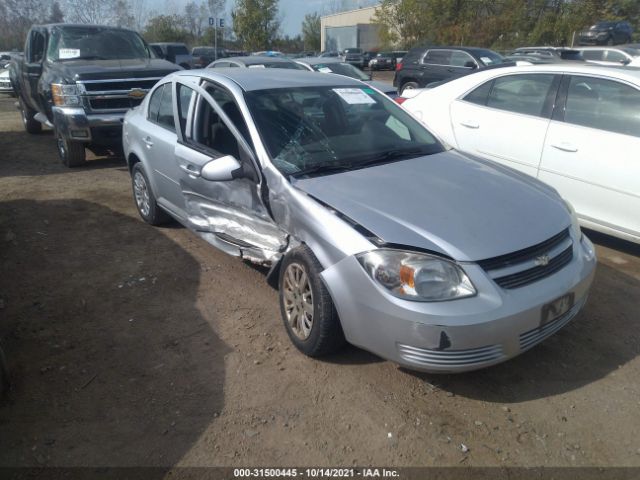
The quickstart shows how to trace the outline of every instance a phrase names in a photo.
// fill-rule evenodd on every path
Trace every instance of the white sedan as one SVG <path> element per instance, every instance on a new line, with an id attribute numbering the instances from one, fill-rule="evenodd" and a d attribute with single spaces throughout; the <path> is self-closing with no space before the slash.
<path id="1" fill-rule="evenodd" d="M 640 69 L 606 67 L 585 65 L 553 64 L 499 68 L 480 72 L 457 79 L 433 89 L 412 93 L 402 105 L 449 144 L 457 149 L 503 164 L 535 177 L 555 187 L 574 207 L 583 226 L 638 243 L 640 236 Z"/>

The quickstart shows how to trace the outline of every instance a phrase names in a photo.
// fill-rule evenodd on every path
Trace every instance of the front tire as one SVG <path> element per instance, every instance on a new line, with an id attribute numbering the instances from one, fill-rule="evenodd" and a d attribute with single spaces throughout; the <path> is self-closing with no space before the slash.
<path id="1" fill-rule="evenodd" d="M 316 257 L 308 247 L 300 246 L 290 251 L 283 260 L 280 271 L 279 284 L 279 291 L 281 314 L 287 332 L 292 342 L 301 352 L 310 357 L 318 357 L 332 353 L 344 346 L 345 340 L 336 309 L 329 293 L 319 275 L 323 269 Z"/>
<path id="2" fill-rule="evenodd" d="M 58 132 L 56 135 L 58 151 L 59 156 L 63 164 L 70 168 L 80 167 L 86 163 L 86 159 L 85 144 L 81 142 L 72 141 L 65 138 Z"/>
<path id="3" fill-rule="evenodd" d="M 24 127 L 27 133 L 34 134 L 39 134 L 42 130 L 42 124 L 34 118 L 36 113 L 35 111 L 28 107 L 22 99 L 19 99 L 21 115 Z"/>
<path id="4" fill-rule="evenodd" d="M 132 185 L 135 203 L 140 216 L 145 222 L 155 226 L 167 223 L 170 219 L 169 215 L 158 206 L 156 200 L 145 172 L 140 161 L 132 167 Z"/>

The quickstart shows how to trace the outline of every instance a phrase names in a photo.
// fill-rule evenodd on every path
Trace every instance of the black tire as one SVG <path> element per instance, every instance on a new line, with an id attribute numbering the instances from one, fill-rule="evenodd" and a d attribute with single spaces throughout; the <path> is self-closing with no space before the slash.
<path id="1" fill-rule="evenodd" d="M 10 381 L 8 369 L 3 351 L 0 344 L 0 397 L 4 392 L 8 391 L 10 385 Z"/>
<path id="2" fill-rule="evenodd" d="M 147 176 L 141 163 L 137 161 L 134 165 L 131 172 L 133 196 L 135 204 L 141 218 L 147 223 L 154 226 L 161 225 L 170 221 L 171 217 L 163 210 L 158 205 L 155 196 L 152 190 Z M 144 206 L 144 192 L 141 190 L 142 186 L 137 186 L 136 181 L 143 181 L 146 192 L 148 196 L 147 200 L 148 204 Z"/>
<path id="3" fill-rule="evenodd" d="M 73 168 L 85 165 L 86 163 L 86 157 L 85 144 L 81 142 L 72 141 L 63 137 L 60 133 L 56 132 L 56 138 L 59 156 L 63 164 L 69 168 Z"/>
<path id="4" fill-rule="evenodd" d="M 400 93 L 401 94 L 407 89 L 415 89 L 420 88 L 419 84 L 418 83 L 413 81 L 408 81 L 410 82 L 406 82 L 401 86 L 399 94 Z"/>
<path id="5" fill-rule="evenodd" d="M 323 269 L 316 257 L 308 247 L 303 245 L 292 250 L 286 255 L 282 262 L 279 278 L 279 295 L 281 314 L 285 328 L 293 344 L 304 354 L 311 357 L 317 357 L 330 354 L 342 348 L 346 343 L 338 315 L 330 295 L 320 277 L 320 273 Z M 308 283 L 311 294 L 312 316 L 310 329 L 305 339 L 288 320 L 290 314 L 295 316 L 295 312 L 303 313 L 304 308 L 296 308 L 295 304 L 300 305 L 309 303 L 304 301 L 304 294 L 292 298 L 290 289 L 292 276 L 299 267 L 307 275 Z M 309 318 L 306 314 L 303 323 Z M 302 315 L 298 315 L 298 326 L 300 319 Z"/>
<path id="6" fill-rule="evenodd" d="M 22 119 L 26 132 L 32 134 L 36 134 L 41 133 L 42 129 L 42 124 L 34 118 L 37 112 L 36 112 L 27 106 L 24 101 L 20 97 L 19 101 Z"/>

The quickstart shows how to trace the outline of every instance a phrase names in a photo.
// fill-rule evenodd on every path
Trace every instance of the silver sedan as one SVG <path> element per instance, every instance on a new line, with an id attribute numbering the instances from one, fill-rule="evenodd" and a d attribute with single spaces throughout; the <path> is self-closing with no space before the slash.
<path id="1" fill-rule="evenodd" d="M 434 372 L 459 372 L 496 364 L 529 349 L 567 324 L 585 304 L 596 266 L 594 247 L 579 229 L 573 210 L 552 188 L 505 167 L 450 150 L 400 106 L 366 84 L 346 77 L 299 71 L 234 69 L 177 72 L 164 78 L 125 119 L 123 141 L 132 180 L 135 201 L 141 217 L 153 226 L 174 218 L 211 244 L 229 254 L 271 267 L 266 280 L 278 288 L 283 322 L 293 344 L 306 355 L 318 356 L 335 351 L 347 341 L 410 368 Z"/>

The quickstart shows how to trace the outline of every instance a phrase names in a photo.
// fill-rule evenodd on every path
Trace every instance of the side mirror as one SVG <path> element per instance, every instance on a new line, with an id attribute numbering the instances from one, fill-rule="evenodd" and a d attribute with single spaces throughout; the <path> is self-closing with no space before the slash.
<path id="1" fill-rule="evenodd" d="M 242 177 L 242 167 L 238 160 L 233 155 L 228 155 L 214 159 L 207 163 L 201 170 L 201 177 L 206 180 L 213 181 L 230 181 L 234 179 Z"/>
<path id="2" fill-rule="evenodd" d="M 632 61 L 628 59 L 624 59 L 619 62 L 623 65 L 627 65 Z"/>
<path id="3" fill-rule="evenodd" d="M 0 60 L 5 60 L 10 61 L 11 59 L 12 58 L 8 55 L 5 54 L 0 56 Z"/>
<path id="4" fill-rule="evenodd" d="M 467 61 L 466 63 L 465 61 L 464 67 L 473 69 L 477 68 L 477 64 L 475 62 L 471 61 Z"/>

